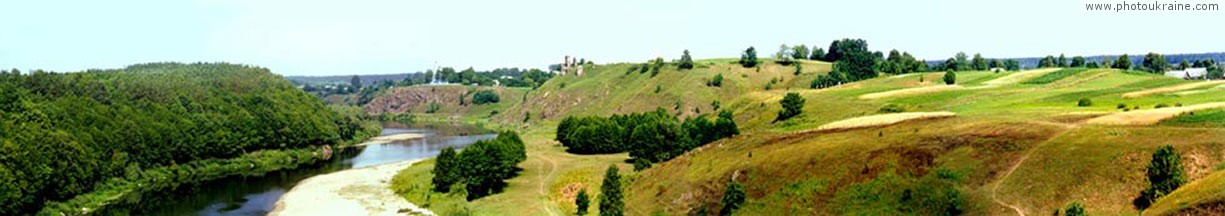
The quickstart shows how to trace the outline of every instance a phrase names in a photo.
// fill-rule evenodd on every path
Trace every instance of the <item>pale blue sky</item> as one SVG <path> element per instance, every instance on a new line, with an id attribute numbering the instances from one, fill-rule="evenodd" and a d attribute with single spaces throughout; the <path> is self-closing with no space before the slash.
<path id="1" fill-rule="evenodd" d="M 763 57 L 776 51 L 780 43 L 828 46 L 831 40 L 850 37 L 867 39 L 872 50 L 900 49 L 924 59 L 946 59 L 958 51 L 979 52 L 988 57 L 1026 57 L 1053 54 L 1083 55 L 1156 52 L 1165 53 L 1225 52 L 1225 11 L 1195 12 L 1110 12 L 1084 11 L 1084 2 L 1120 3 L 1107 0 L 940 0 L 918 1 L 847 0 L 833 1 L 747 1 L 645 0 L 577 1 L 553 0 L 495 1 L 438 0 L 428 1 L 353 0 L 337 1 L 273 0 L 95 1 L 17 0 L 0 2 L 0 68 L 41 69 L 75 71 L 90 68 L 116 68 L 135 63 L 163 61 L 222 61 L 263 66 L 285 75 L 377 74 L 414 72 L 438 66 L 489 68 L 504 67 L 544 67 L 570 54 L 601 62 L 639 62 L 658 56 L 668 59 L 678 58 L 683 49 L 689 49 L 696 58 L 735 57 L 747 46 L 756 46 Z M 1225 4 L 1225 0 L 1182 0 L 1178 3 L 1212 3 Z"/>

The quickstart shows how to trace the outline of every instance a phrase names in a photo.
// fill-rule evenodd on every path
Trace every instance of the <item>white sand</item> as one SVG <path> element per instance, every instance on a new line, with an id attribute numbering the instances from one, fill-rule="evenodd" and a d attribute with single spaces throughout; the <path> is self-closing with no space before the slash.
<path id="1" fill-rule="evenodd" d="M 410 133 L 403 133 L 401 134 L 395 134 L 370 138 L 368 141 L 354 145 L 352 146 L 360 146 L 376 144 L 381 144 L 388 143 L 396 141 L 414 139 L 424 138 L 424 134 Z"/>
<path id="2" fill-rule="evenodd" d="M 945 111 L 939 112 L 910 112 L 886 114 L 874 115 L 851 118 L 833 122 L 821 126 L 816 130 L 844 129 L 888 125 L 899 123 L 904 121 L 922 119 L 939 118 L 955 116 L 956 113 Z"/>
<path id="3" fill-rule="evenodd" d="M 282 196 L 276 204 L 275 209 L 268 215 L 289 215 L 293 216 L 310 215 L 408 215 L 416 214 L 433 215 L 428 209 L 421 208 L 407 201 L 393 192 L 389 184 L 393 176 L 401 170 L 421 160 L 412 160 L 343 171 L 311 177 L 299 183 L 291 190 Z M 405 213 L 399 213 L 403 208 Z"/>

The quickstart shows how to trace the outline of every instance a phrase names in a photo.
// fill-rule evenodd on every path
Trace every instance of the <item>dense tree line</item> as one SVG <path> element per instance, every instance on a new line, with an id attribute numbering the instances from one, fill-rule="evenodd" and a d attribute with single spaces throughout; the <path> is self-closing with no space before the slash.
<path id="1" fill-rule="evenodd" d="M 450 192 L 451 188 L 458 185 L 463 187 L 469 201 L 499 192 L 506 186 L 505 180 L 515 176 L 518 171 L 517 164 L 527 159 L 524 143 L 517 133 L 510 131 L 502 131 L 495 139 L 478 141 L 466 147 L 458 154 L 451 148 L 444 149 L 436 159 L 432 182 L 434 191 L 441 192 Z"/>
<path id="2" fill-rule="evenodd" d="M 263 68 L 221 63 L 215 64 L 152 63 L 111 70 L 95 70 L 73 73 L 55 73 L 38 70 L 23 74 L 19 70 L 0 71 L 0 215 L 28 213 L 41 208 L 44 203 L 64 200 L 95 189 L 103 180 L 123 177 L 140 178 L 146 169 L 214 158 L 229 158 L 264 149 L 300 148 L 334 143 L 371 134 L 354 128 L 363 127 L 359 118 L 344 117 L 324 105 L 320 99 L 297 89 L 287 81 Z"/>
<path id="3" fill-rule="evenodd" d="M 661 109 L 652 112 L 615 115 L 608 117 L 568 117 L 563 119 L 558 126 L 556 137 L 570 152 L 584 154 L 615 153 L 628 151 L 639 169 L 644 168 L 653 163 L 668 160 L 696 147 L 727 137 L 740 134 L 731 113 L 727 111 L 720 112 L 714 121 L 702 116 L 680 120 Z"/>

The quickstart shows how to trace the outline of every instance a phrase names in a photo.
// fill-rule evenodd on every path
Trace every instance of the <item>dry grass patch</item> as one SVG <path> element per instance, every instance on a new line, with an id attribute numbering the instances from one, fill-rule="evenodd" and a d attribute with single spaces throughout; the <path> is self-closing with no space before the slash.
<path id="1" fill-rule="evenodd" d="M 1027 80 L 1044 75 L 1045 74 L 1060 70 L 1061 68 L 1047 68 L 1043 69 L 1031 70 L 1016 72 L 1009 75 L 985 82 L 982 84 L 991 85 L 1002 85 L 1018 83 Z"/>
<path id="2" fill-rule="evenodd" d="M 1165 87 L 1145 90 L 1126 93 L 1121 96 L 1124 98 L 1136 98 L 1154 94 L 1158 94 L 1163 93 L 1180 91 L 1198 88 L 1207 86 L 1225 84 L 1225 80 L 1220 80 L 1216 81 L 1209 81 L 1188 83 L 1184 84 Z"/>
<path id="3" fill-rule="evenodd" d="M 911 88 L 896 90 L 881 92 L 865 94 L 858 97 L 860 99 L 876 99 L 893 97 L 925 94 L 932 93 L 955 90 L 965 89 L 965 87 L 958 85 L 938 85 L 934 86 L 930 86 Z"/>
<path id="4" fill-rule="evenodd" d="M 939 112 L 912 112 L 885 114 L 859 117 L 841 120 L 823 125 L 818 128 L 818 130 L 824 130 L 845 129 L 866 127 L 890 125 L 910 120 L 926 119 L 950 117 L 955 116 L 956 113 L 945 111 Z"/>
<path id="5" fill-rule="evenodd" d="M 1148 110 L 1133 111 L 1129 112 L 1116 113 L 1095 118 L 1088 120 L 1087 123 L 1105 125 L 1151 125 L 1167 119 L 1173 118 L 1184 113 L 1200 110 L 1220 108 L 1225 108 L 1225 102 L 1216 102 L 1180 107 L 1172 107 Z"/>

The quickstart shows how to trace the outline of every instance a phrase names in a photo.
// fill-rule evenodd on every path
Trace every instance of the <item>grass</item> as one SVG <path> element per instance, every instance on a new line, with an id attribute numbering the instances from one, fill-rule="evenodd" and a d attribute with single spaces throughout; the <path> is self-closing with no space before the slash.
<path id="1" fill-rule="evenodd" d="M 1180 85 L 1164 87 L 1160 88 L 1149 89 L 1123 94 L 1122 97 L 1127 98 L 1136 98 L 1154 94 L 1166 93 L 1201 88 L 1218 85 L 1225 84 L 1225 81 L 1206 81 L 1204 82 L 1196 82 L 1188 83 Z"/>
<path id="2" fill-rule="evenodd" d="M 1046 73 L 1042 75 L 1032 79 L 1022 82 L 1024 84 L 1048 84 L 1085 71 L 1089 69 L 1086 68 L 1065 68 L 1057 71 Z"/>
<path id="3" fill-rule="evenodd" d="M 1225 127 L 1225 109 L 1215 109 L 1213 110 L 1206 110 L 1197 112 L 1193 112 L 1183 115 L 1161 122 L 1161 125 L 1176 126 L 1201 127 Z"/>
<path id="4" fill-rule="evenodd" d="M 892 201 L 897 188 L 911 188 L 939 169 L 958 175 L 957 181 L 935 181 L 949 187 L 923 188 L 924 194 L 954 190 L 960 195 L 965 215 L 1015 214 L 1009 204 L 1028 214 L 1046 214 L 1073 201 L 1084 203 L 1091 214 L 1137 214 L 1130 202 L 1144 186 L 1143 168 L 1151 151 L 1159 145 L 1172 144 L 1183 153 L 1191 181 L 1201 179 L 1221 164 L 1225 147 L 1213 142 L 1225 138 L 1221 124 L 1225 111 L 1216 109 L 1175 117 L 1153 126 L 1116 126 L 1083 124 L 1086 120 L 1123 112 L 1115 105 L 1142 106 L 1140 113 L 1151 111 L 1154 104 L 1204 104 L 1225 101 L 1225 94 L 1154 94 L 1133 98 L 1121 97 L 1126 93 L 1183 84 L 1187 81 L 1150 74 L 1106 69 L 1052 69 L 1018 72 L 959 72 L 960 89 L 896 95 L 870 100 L 859 99 L 861 95 L 946 85 L 940 82 L 941 72 L 880 77 L 826 89 L 807 89 L 807 82 L 829 70 L 829 63 L 802 60 L 804 72 L 796 77 L 794 67 L 765 62 L 759 69 L 741 67 L 732 59 L 697 60 L 698 68 L 682 71 L 667 66 L 656 76 L 625 71 L 636 64 L 624 63 L 590 66 L 585 76 L 564 76 L 551 80 L 536 90 L 526 91 L 522 99 L 502 99 L 512 104 L 497 116 L 479 118 L 461 117 L 463 121 L 482 122 L 498 128 L 520 130 L 527 142 L 529 159 L 519 166 L 524 169 L 505 192 L 467 203 L 462 207 L 476 214 L 557 215 L 573 212 L 572 192 L 584 188 L 596 198 L 603 171 L 610 163 L 621 167 L 626 176 L 627 204 L 631 215 L 695 213 L 699 210 L 717 211 L 722 190 L 733 177 L 746 186 L 748 199 L 739 213 L 753 215 L 817 215 L 854 213 L 838 206 L 850 203 L 863 209 L 883 209 L 882 214 L 914 205 Z M 707 145 L 641 172 L 631 172 L 625 154 L 599 155 L 572 155 L 552 140 L 556 121 L 566 116 L 605 116 L 617 113 L 649 111 L 661 107 L 684 118 L 716 113 L 711 104 L 715 99 L 721 102 L 720 109 L 733 111 L 743 134 Z M 813 130 L 838 121 L 873 115 L 885 104 L 898 104 L 910 112 L 954 112 L 959 117 L 893 122 L 880 126 L 830 130 Z M 773 122 L 783 94 L 796 92 L 806 99 L 801 115 L 786 121 Z M 707 87 L 705 81 L 716 74 L 724 75 L 723 87 Z M 1075 104 L 1081 98 L 1091 99 L 1095 105 L 1081 108 Z M 879 191 L 873 185 L 888 185 Z M 425 182 L 423 177 L 410 182 Z"/>
<path id="5" fill-rule="evenodd" d="M 1225 202 L 1225 190 L 1221 190 L 1225 185 L 1225 172 L 1218 171 L 1200 180 L 1189 183 L 1160 199 L 1149 208 L 1144 211 L 1144 215 L 1206 215 L 1220 213 L 1215 211 L 1219 211 L 1220 205 Z M 1217 205 L 1216 209 L 1204 209 L 1207 205 Z"/>

